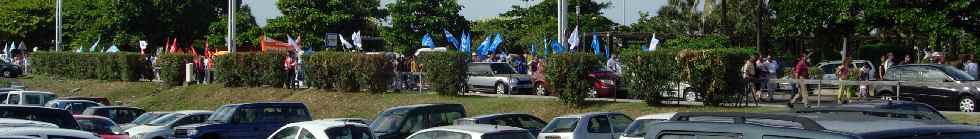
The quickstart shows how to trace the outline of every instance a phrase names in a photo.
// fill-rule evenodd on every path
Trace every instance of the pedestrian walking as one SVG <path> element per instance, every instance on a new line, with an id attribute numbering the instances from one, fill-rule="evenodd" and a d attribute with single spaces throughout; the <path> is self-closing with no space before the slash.
<path id="1" fill-rule="evenodd" d="M 755 56 L 751 56 L 744 64 L 742 68 L 741 67 L 742 72 L 742 76 L 743 78 L 746 82 L 746 86 L 749 90 L 750 91 L 748 95 L 751 95 L 753 98 L 753 100 L 757 100 L 758 97 L 755 94 L 758 90 L 759 89 L 756 72 L 757 74 L 756 65 L 757 57 Z"/>
<path id="2" fill-rule="evenodd" d="M 843 61 L 841 65 L 837 68 L 837 72 L 836 72 L 838 79 L 841 83 L 848 80 L 850 72 L 851 59 L 852 58 L 848 57 L 843 60 Z M 838 90 L 837 99 L 838 103 L 841 104 L 845 103 L 845 101 L 849 96 L 847 92 L 847 88 L 845 84 L 841 84 L 838 86 Z"/>
<path id="3" fill-rule="evenodd" d="M 975 78 L 980 78 L 980 76 L 978 76 L 978 65 L 975 61 L 975 56 L 973 55 L 971 55 L 966 58 L 966 62 L 964 62 L 964 70 L 969 74 Z"/>
<path id="4" fill-rule="evenodd" d="M 788 106 L 792 107 L 792 104 L 796 103 L 796 100 L 802 98 L 802 102 L 806 107 L 808 104 L 808 99 L 807 84 L 803 81 L 809 77 L 809 71 L 806 56 L 801 53 L 799 60 L 795 66 L 793 73 L 793 77 L 796 79 L 795 86 L 798 91 L 791 99 Z"/>
<path id="5" fill-rule="evenodd" d="M 767 65 L 768 76 L 768 80 L 777 79 L 778 79 L 779 63 L 770 55 L 766 57 L 768 65 L 767 63 L 766 67 Z M 766 87 L 767 89 L 768 101 L 773 101 L 773 96 L 775 92 L 775 89 L 777 84 L 767 81 Z"/>

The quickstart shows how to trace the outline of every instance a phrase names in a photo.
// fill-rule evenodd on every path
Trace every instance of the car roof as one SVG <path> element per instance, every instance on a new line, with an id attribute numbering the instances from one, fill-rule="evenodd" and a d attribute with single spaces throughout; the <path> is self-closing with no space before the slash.
<path id="1" fill-rule="evenodd" d="M 0 104 L 0 108 L 6 109 L 10 108 L 14 108 L 31 109 L 40 109 L 47 110 L 62 111 L 62 109 L 53 108 L 49 107 L 37 106 L 17 105 L 5 104 Z"/>
<path id="2" fill-rule="evenodd" d="M 84 100 L 70 100 L 58 99 L 54 99 L 56 100 L 52 100 L 48 103 L 53 102 L 80 102 L 95 103 L 101 104 L 102 103 L 94 102 L 96 101 Z"/>
<path id="3" fill-rule="evenodd" d="M 475 120 L 480 119 L 490 118 L 502 116 L 510 116 L 514 115 L 523 116 L 534 116 L 526 113 L 496 113 L 494 114 L 489 114 L 476 116 L 464 118 L 463 119 Z"/>
<path id="4" fill-rule="evenodd" d="M 253 103 L 246 103 L 230 104 L 224 105 L 227 106 L 248 106 L 263 105 L 267 105 L 286 106 L 304 106 L 306 105 L 300 102 L 255 102 Z"/>
<path id="5" fill-rule="evenodd" d="M 198 114 L 202 114 L 213 113 L 213 111 L 201 110 L 182 110 L 184 111 L 168 112 L 161 112 L 164 113 L 177 113 L 191 115 Z"/>
<path id="6" fill-rule="evenodd" d="M 561 116 L 555 118 L 579 118 L 596 116 L 601 115 L 608 115 L 612 114 L 625 115 L 625 114 L 618 112 L 590 112 L 588 113 L 584 113 L 568 115 Z"/>
<path id="7" fill-rule="evenodd" d="M 0 127 L 43 127 L 54 128 L 58 128 L 58 125 L 51 123 L 39 121 L 28 120 L 9 118 L 0 118 Z"/>
<path id="8" fill-rule="evenodd" d="M 87 109 L 123 109 L 140 110 L 144 110 L 141 108 L 136 107 L 120 106 L 97 106 L 95 107 L 90 107 Z"/>
<path id="9" fill-rule="evenodd" d="M 475 133 L 485 134 L 492 133 L 496 133 L 508 131 L 528 131 L 525 129 L 514 127 L 499 125 L 476 124 L 470 124 L 468 125 L 456 125 L 436 127 L 428 129 L 426 130 L 454 130 L 470 132 Z"/>
<path id="10" fill-rule="evenodd" d="M 413 109 L 431 107 L 441 107 L 452 106 L 456 105 L 461 106 L 461 104 L 449 103 L 423 103 L 425 104 L 420 104 L 406 105 L 393 107 L 386 110 L 403 109 Z"/>
<path id="11" fill-rule="evenodd" d="M 69 96 L 65 97 L 58 98 L 61 99 L 108 99 L 105 97 L 101 97 L 85 96 Z"/>
<path id="12" fill-rule="evenodd" d="M 368 125 L 363 124 L 354 122 L 348 122 L 332 120 L 316 120 L 312 121 L 309 121 L 293 123 L 288 124 L 283 127 L 287 127 L 296 126 L 301 127 L 312 130 L 319 131 L 323 131 L 330 128 L 349 126 L 351 126 L 369 128 Z"/>
<path id="13" fill-rule="evenodd" d="M 641 116 L 635 119 L 635 120 L 650 119 L 662 119 L 666 120 L 669 119 L 674 116 L 677 112 L 671 112 L 667 113 L 652 114 Z"/>
<path id="14" fill-rule="evenodd" d="M 11 91 L 8 93 L 19 93 L 23 94 L 26 93 L 30 93 L 43 94 L 56 95 L 55 93 L 42 91 Z"/>

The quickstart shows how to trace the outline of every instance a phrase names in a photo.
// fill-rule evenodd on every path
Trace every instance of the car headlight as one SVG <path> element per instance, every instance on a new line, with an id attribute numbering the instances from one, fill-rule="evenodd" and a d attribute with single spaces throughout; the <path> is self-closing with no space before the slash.
<path id="1" fill-rule="evenodd" d="M 188 129 L 186 133 L 187 133 L 188 136 L 192 136 L 197 134 L 198 131 L 194 129 Z"/>
<path id="2" fill-rule="evenodd" d="M 518 83 L 519 79 L 515 78 L 513 78 L 508 81 L 511 85 L 516 85 Z"/>
<path id="3" fill-rule="evenodd" d="M 615 85 L 615 81 L 611 80 L 599 80 L 601 83 L 609 85 Z"/>
<path id="4" fill-rule="evenodd" d="M 139 133 L 135 134 L 129 133 L 130 134 L 132 139 L 142 139 L 145 135 L 145 133 Z"/>

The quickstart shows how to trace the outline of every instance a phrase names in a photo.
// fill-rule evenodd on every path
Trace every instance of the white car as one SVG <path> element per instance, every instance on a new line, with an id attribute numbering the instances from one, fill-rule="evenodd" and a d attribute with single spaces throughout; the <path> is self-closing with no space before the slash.
<path id="1" fill-rule="evenodd" d="M 469 125 L 459 125 L 438 127 L 422 130 L 411 135 L 406 139 L 532 139 L 534 138 L 528 130 L 520 128 L 507 126 L 497 125 L 475 124 L 471 124 Z"/>
<path id="2" fill-rule="evenodd" d="M 101 139 L 97 134 L 85 131 L 68 129 L 53 128 L 33 127 L 22 127 L 20 128 L 0 128 L 0 136 L 24 136 L 37 137 L 43 139 Z"/>
<path id="3" fill-rule="evenodd" d="M 541 132 L 537 137 L 539 139 L 617 139 L 625 131 L 627 127 L 633 120 L 625 114 L 616 112 L 594 112 L 592 113 L 588 113 L 562 116 L 554 118 Z"/>
<path id="4" fill-rule="evenodd" d="M 42 106 L 49 101 L 56 99 L 56 95 L 50 92 L 32 91 L 11 91 L 6 93 L 6 96 L 0 96 L 0 98 L 4 98 L 3 104 L 19 105 L 34 106 Z"/>
<path id="5" fill-rule="evenodd" d="M 360 123 L 343 121 L 341 120 L 314 120 L 316 121 L 311 121 L 292 123 L 282 127 L 272 134 L 268 139 L 378 139 L 372 132 L 367 125 Z"/>
<path id="6" fill-rule="evenodd" d="M 625 134 L 618 139 L 643 139 L 646 135 L 647 129 L 649 129 L 650 125 L 654 124 L 658 122 L 667 121 L 677 113 L 675 111 L 670 113 L 662 113 L 658 114 L 646 115 L 640 117 L 634 120 L 626 130 Z"/>
<path id="7" fill-rule="evenodd" d="M 60 128 L 56 125 L 51 123 L 36 121 L 19 119 L 5 118 L 0 118 L 0 128 L 7 128 L 26 127 L 30 127 L 51 128 Z"/>
<path id="8" fill-rule="evenodd" d="M 174 127 L 185 125 L 201 123 L 205 122 L 213 112 L 211 111 L 192 110 L 188 111 L 179 111 L 162 116 L 146 124 L 137 126 L 124 131 L 128 133 L 131 139 L 166 139 L 172 137 Z"/>

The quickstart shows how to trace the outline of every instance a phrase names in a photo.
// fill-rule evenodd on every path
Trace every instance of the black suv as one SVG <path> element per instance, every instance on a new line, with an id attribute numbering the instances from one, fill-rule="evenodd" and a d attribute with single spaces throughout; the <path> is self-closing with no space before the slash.
<path id="1" fill-rule="evenodd" d="M 311 120 L 311 117 L 306 106 L 302 103 L 282 102 L 263 102 L 257 103 L 233 104 L 225 105 L 218 109 L 208 118 L 207 122 L 200 124 L 193 124 L 176 127 L 174 131 L 174 138 L 183 139 L 263 139 L 288 123 L 307 121 Z"/>
<path id="2" fill-rule="evenodd" d="M 931 114 L 938 119 L 947 120 L 947 118 L 940 113 L 939 110 L 927 104 L 918 102 L 911 101 L 893 100 L 868 100 L 866 101 L 859 101 L 851 102 L 846 104 L 834 105 L 833 104 L 829 105 L 817 106 L 809 108 L 802 108 L 794 107 L 794 112 L 805 112 L 809 111 L 812 112 L 816 111 L 825 112 L 831 112 L 837 110 L 843 111 L 860 110 L 869 110 L 878 109 L 891 110 L 913 112 L 920 112 L 923 114 Z"/>
<path id="3" fill-rule="evenodd" d="M 899 88 L 892 86 L 878 86 L 876 90 L 876 95 L 883 97 L 895 97 L 895 92 L 900 92 L 900 97 L 909 97 L 916 101 L 925 103 L 944 110 L 959 110 L 965 112 L 971 112 L 975 111 L 977 107 L 976 102 L 980 89 L 970 84 L 977 79 L 963 71 L 947 65 L 929 64 L 912 64 L 910 65 L 902 65 L 889 68 L 886 73 L 884 79 L 886 81 L 900 81 L 946 83 L 950 85 L 944 86 L 904 85 Z"/>
<path id="4" fill-rule="evenodd" d="M 466 117 L 465 108 L 460 104 L 418 104 L 414 105 L 401 106 L 390 108 L 378 114 L 378 118 L 371 123 L 370 127 L 379 139 L 403 139 L 415 132 L 425 129 L 435 127 L 452 125 L 454 121 L 464 117 Z"/>
<path id="5" fill-rule="evenodd" d="M 952 139 L 969 139 L 980 138 L 980 127 L 976 126 L 951 124 L 947 122 L 934 120 L 918 120 L 914 119 L 871 116 L 860 114 L 818 113 L 796 114 L 771 114 L 749 113 L 678 113 L 668 121 L 654 124 L 644 139 L 708 138 L 717 139 L 767 139 L 771 138 L 780 139 L 931 139 L 935 138 Z"/>
<path id="6" fill-rule="evenodd" d="M 31 106 L 9 105 L 0 104 L 0 118 L 7 118 L 29 120 L 45 122 L 55 124 L 61 128 L 68 129 L 80 129 L 77 122 L 69 111 L 60 109 L 44 107 L 35 106 Z"/>

